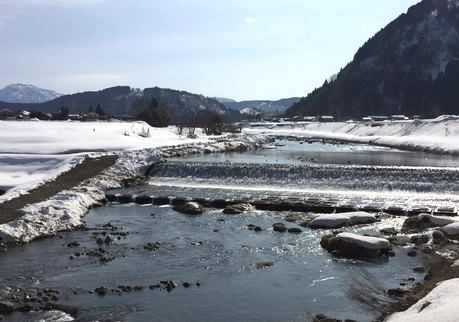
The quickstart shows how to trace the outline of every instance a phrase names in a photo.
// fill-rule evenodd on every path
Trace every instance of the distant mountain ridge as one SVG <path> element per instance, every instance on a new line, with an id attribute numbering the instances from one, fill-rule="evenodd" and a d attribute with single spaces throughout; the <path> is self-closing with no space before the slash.
<path id="1" fill-rule="evenodd" d="M 419 114 L 425 117 L 433 117 L 443 114 L 459 114 L 459 91 L 457 87 L 459 80 L 459 0 L 423 0 L 393 21 L 365 43 L 356 53 L 353 60 L 337 74 L 336 79 L 328 81 L 295 104 L 285 114 L 289 116 L 300 115 L 333 115 L 338 118 L 359 117 L 370 115 L 404 114 L 409 115 Z"/>
<path id="2" fill-rule="evenodd" d="M 177 90 L 155 87 L 142 90 L 132 88 L 128 86 L 118 86 L 96 91 L 91 91 L 61 96 L 50 101 L 36 104 L 28 104 L 8 103 L 0 102 L 0 106 L 9 108 L 13 110 L 26 109 L 32 111 L 36 111 L 48 113 L 56 112 L 63 106 L 67 106 L 71 113 L 88 112 L 91 106 L 94 110 L 98 103 L 106 113 L 113 116 L 130 115 L 134 116 L 139 112 L 132 109 L 136 100 L 150 100 L 155 98 L 161 106 L 168 110 L 173 122 L 179 122 L 185 120 L 189 114 L 203 109 L 215 112 L 221 115 L 223 118 L 230 119 L 239 118 L 238 113 L 229 109 L 222 104 L 215 100 L 207 98 L 205 96 Z"/>
<path id="3" fill-rule="evenodd" d="M 215 98 L 227 107 L 239 111 L 250 108 L 259 110 L 266 114 L 279 114 L 283 113 L 295 103 L 301 99 L 298 97 L 293 97 L 291 98 L 287 98 L 274 101 L 268 100 L 252 100 L 242 101 L 238 102 L 234 100 L 225 98 Z"/>
<path id="4" fill-rule="evenodd" d="M 4 102 L 15 103 L 41 103 L 52 100 L 63 95 L 54 91 L 46 89 L 39 88 L 33 85 L 27 84 L 11 84 L 6 86 L 2 89 L 0 89 L 0 101 Z"/>

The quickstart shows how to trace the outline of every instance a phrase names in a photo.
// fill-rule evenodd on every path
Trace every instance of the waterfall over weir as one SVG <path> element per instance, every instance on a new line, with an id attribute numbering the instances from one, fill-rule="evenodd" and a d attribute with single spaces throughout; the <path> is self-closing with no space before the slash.
<path id="1" fill-rule="evenodd" d="M 177 186 L 184 185 L 215 185 L 243 187 L 248 186 L 278 186 L 286 188 L 307 188 L 324 190 L 375 191 L 393 192 L 397 191 L 431 193 L 451 193 L 459 191 L 459 170 L 452 168 L 414 167 L 366 166 L 330 165 L 267 164 L 247 163 L 184 162 L 180 161 L 169 161 L 157 165 L 150 170 L 151 182 L 175 182 Z"/>

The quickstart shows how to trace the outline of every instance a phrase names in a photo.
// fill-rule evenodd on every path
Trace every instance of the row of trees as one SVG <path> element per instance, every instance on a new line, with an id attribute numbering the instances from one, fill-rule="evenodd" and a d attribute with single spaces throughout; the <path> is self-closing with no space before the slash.
<path id="1" fill-rule="evenodd" d="M 206 110 L 200 110 L 196 112 L 188 111 L 183 118 L 183 121 L 176 123 L 177 130 L 179 135 L 186 134 L 190 137 L 196 137 L 196 128 L 202 128 L 206 135 L 216 135 L 221 134 L 223 122 L 223 120 L 218 113 Z M 157 100 L 153 98 L 149 101 L 144 99 L 140 99 L 134 102 L 133 106 L 133 110 L 137 112 L 138 119 L 144 121 L 154 127 L 165 127 L 170 124 L 171 118 L 167 110 L 160 106 Z"/>
<path id="2" fill-rule="evenodd" d="M 206 135 L 217 135 L 221 134 L 224 126 L 224 122 L 220 114 L 207 110 L 200 110 L 196 112 L 188 110 L 182 118 L 182 122 L 175 122 L 179 135 L 185 134 L 190 137 L 196 137 L 196 128 L 201 128 Z M 132 109 L 136 117 L 140 120 L 144 121 L 153 127 L 168 127 L 171 123 L 171 116 L 167 109 L 163 108 L 155 98 L 151 99 L 152 100 L 141 98 L 134 101 L 132 105 Z M 67 106 L 62 106 L 57 113 L 53 113 L 53 119 L 58 120 L 68 120 L 70 111 Z M 105 116 L 107 115 L 99 103 L 97 105 L 95 111 L 100 116 Z M 89 105 L 88 112 L 94 112 L 93 107 Z"/>

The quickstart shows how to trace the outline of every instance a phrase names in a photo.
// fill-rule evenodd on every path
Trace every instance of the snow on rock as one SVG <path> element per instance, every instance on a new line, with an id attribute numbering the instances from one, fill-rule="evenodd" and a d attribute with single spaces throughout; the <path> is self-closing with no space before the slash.
<path id="1" fill-rule="evenodd" d="M 439 227 L 459 222 L 459 217 L 443 216 L 439 216 L 428 214 L 420 214 L 420 215 L 407 218 L 404 222 L 402 228 L 402 232 L 409 233 L 413 233 L 420 232 L 426 229 L 435 227 Z"/>
<path id="2" fill-rule="evenodd" d="M 327 229 L 336 228 L 355 225 L 372 223 L 378 220 L 375 215 L 370 213 L 360 211 L 358 212 L 353 212 L 333 214 L 322 214 L 313 219 L 309 224 L 309 228 L 322 229 Z"/>
<path id="3" fill-rule="evenodd" d="M 341 233 L 336 235 L 332 234 L 323 237 L 320 244 L 324 249 L 336 256 L 356 259 L 378 257 L 388 255 L 390 248 L 390 244 L 388 240 L 384 238 L 364 236 L 352 233 Z"/>
<path id="4" fill-rule="evenodd" d="M 417 217 L 421 220 L 429 220 L 433 225 L 438 226 L 442 226 L 458 222 L 459 218 L 448 216 L 440 216 L 428 214 L 421 214 Z"/>
<path id="5" fill-rule="evenodd" d="M 393 314 L 386 319 L 386 322 L 410 322 L 431 321 L 454 322 L 458 321 L 459 311 L 459 305 L 456 304 L 459 302 L 459 278 L 444 281 L 440 283 L 427 295 L 405 311 Z"/>
<path id="6" fill-rule="evenodd" d="M 449 224 L 441 228 L 441 232 L 442 230 L 446 235 L 451 236 L 458 236 L 459 234 L 459 222 L 456 222 Z"/>
<path id="7" fill-rule="evenodd" d="M 343 239 L 345 239 L 351 241 L 356 244 L 367 249 L 375 250 L 386 249 L 390 248 L 390 244 L 388 240 L 384 238 L 365 236 L 359 235 L 354 233 L 342 232 L 344 233 L 337 234 L 336 237 Z"/>
<path id="8" fill-rule="evenodd" d="M 182 205 L 178 205 L 173 208 L 176 211 L 187 214 L 193 215 L 197 215 L 202 214 L 205 210 L 205 208 L 203 206 L 196 202 L 186 202 L 186 203 Z"/>

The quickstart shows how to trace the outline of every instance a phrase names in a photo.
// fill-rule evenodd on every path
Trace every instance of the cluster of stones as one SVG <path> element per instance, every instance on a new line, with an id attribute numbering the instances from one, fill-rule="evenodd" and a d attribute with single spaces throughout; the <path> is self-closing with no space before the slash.
<path id="1" fill-rule="evenodd" d="M 66 312 L 72 315 L 75 313 L 72 308 L 63 306 L 56 303 L 59 299 L 60 291 L 55 289 L 32 289 L 24 290 L 26 289 L 5 287 L 0 290 L 0 319 L 3 319 L 3 315 L 7 315 L 18 311 L 22 312 L 26 312 L 44 310 L 58 310 Z"/>
<path id="2" fill-rule="evenodd" d="M 327 201 L 311 198 L 305 200 L 301 198 L 290 198 L 282 199 L 275 196 L 258 199 L 246 198 L 233 200 L 223 199 L 189 198 L 177 197 L 127 194 L 106 193 L 106 198 L 108 202 L 118 202 L 123 204 L 132 203 L 142 204 L 167 205 L 177 206 L 192 201 L 197 202 L 205 207 L 223 209 L 229 206 L 237 204 L 250 204 L 258 210 L 279 211 L 291 211 L 309 213 L 319 213 L 323 214 L 330 213 L 343 213 L 355 211 L 363 211 L 373 213 L 384 213 L 397 216 L 416 216 L 420 214 L 427 213 L 437 215 L 456 216 L 458 213 L 454 207 L 441 207 L 436 209 L 432 209 L 423 207 L 408 209 L 395 206 L 391 206 L 384 208 L 374 205 L 367 205 L 359 207 L 352 205 L 337 205 L 337 202 L 332 200 Z"/>
<path id="3" fill-rule="evenodd" d="M 144 290 L 145 287 L 151 290 L 159 289 L 160 290 L 165 290 L 169 293 L 180 285 L 185 288 L 188 288 L 194 285 L 198 287 L 202 286 L 199 281 L 193 284 L 188 282 L 183 282 L 179 283 L 172 280 L 162 280 L 157 283 L 148 286 L 138 285 L 119 285 L 118 287 L 109 289 L 109 288 L 102 286 L 95 288 L 93 292 L 94 293 L 100 296 L 105 296 L 110 294 L 121 295 L 124 293 L 136 292 Z"/>

